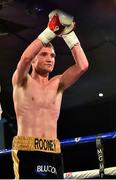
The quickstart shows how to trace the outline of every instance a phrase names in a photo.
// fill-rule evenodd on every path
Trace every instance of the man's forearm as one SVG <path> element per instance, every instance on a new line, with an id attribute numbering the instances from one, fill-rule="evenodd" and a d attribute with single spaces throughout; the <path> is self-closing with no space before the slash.
<path id="1" fill-rule="evenodd" d="M 27 61 L 31 63 L 31 62 L 35 56 L 36 56 L 43 46 L 42 42 L 38 39 L 35 39 L 26 49 L 23 53 L 21 57 L 21 59 L 25 59 Z"/>
<path id="2" fill-rule="evenodd" d="M 83 71 L 86 71 L 88 67 L 88 61 L 86 56 L 80 44 L 81 43 L 79 43 L 75 45 L 71 50 L 73 56 L 76 64 L 78 67 L 79 68 Z"/>
<path id="3" fill-rule="evenodd" d="M 65 35 L 62 36 L 65 42 L 71 51 L 75 61 L 75 64 L 79 71 L 79 69 L 83 72 L 87 70 L 88 66 L 88 61 L 84 52 L 82 48 L 79 40 L 74 31 L 70 32 L 69 34 Z"/>

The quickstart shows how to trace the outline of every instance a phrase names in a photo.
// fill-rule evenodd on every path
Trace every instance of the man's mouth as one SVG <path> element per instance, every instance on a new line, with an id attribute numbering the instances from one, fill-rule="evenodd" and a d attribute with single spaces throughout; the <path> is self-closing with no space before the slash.
<path id="1" fill-rule="evenodd" d="M 52 64 L 46 64 L 47 66 L 52 67 Z"/>

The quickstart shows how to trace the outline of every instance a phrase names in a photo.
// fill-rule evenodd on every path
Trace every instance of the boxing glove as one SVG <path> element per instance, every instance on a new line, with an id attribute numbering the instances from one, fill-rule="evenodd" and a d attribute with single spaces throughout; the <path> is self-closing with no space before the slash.
<path id="1" fill-rule="evenodd" d="M 74 31 L 73 30 L 75 29 L 75 25 L 76 23 L 74 21 L 74 17 L 69 15 L 66 13 L 62 11 L 58 10 L 56 10 L 52 11 L 49 15 L 49 19 L 53 18 L 53 16 L 57 14 L 59 19 L 60 25 L 62 26 L 59 26 L 59 29 L 56 34 L 59 36 L 62 36 L 65 42 L 71 50 L 77 43 L 80 43 L 79 40 L 76 35 Z"/>
<path id="2" fill-rule="evenodd" d="M 49 18 L 50 20 L 55 16 L 59 17 L 58 18 L 58 21 L 57 21 L 59 25 L 57 27 L 56 31 L 54 31 L 56 35 L 57 34 L 59 36 L 61 36 L 67 34 L 73 30 L 75 26 L 74 17 L 60 10 L 57 9 L 53 11 L 49 14 Z M 51 23 L 47 24 L 50 25 L 51 25 Z"/>
<path id="3" fill-rule="evenodd" d="M 49 42 L 54 38 L 55 38 L 56 35 L 61 36 L 70 32 L 70 30 L 71 32 L 74 26 L 73 17 L 59 10 L 55 10 L 53 11 L 49 14 L 49 19 L 48 26 L 38 37 L 42 42 L 43 44 L 47 44 Z"/>

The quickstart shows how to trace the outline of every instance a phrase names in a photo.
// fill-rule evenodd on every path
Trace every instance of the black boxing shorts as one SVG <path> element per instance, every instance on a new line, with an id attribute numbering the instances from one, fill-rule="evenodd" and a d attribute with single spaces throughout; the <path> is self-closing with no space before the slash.
<path id="1" fill-rule="evenodd" d="M 16 136 L 13 138 L 12 149 L 12 154 L 14 173 L 15 175 L 15 179 L 63 179 L 64 177 L 63 159 L 60 146 L 60 143 L 58 139 L 47 139 L 31 137 L 20 136 Z"/>

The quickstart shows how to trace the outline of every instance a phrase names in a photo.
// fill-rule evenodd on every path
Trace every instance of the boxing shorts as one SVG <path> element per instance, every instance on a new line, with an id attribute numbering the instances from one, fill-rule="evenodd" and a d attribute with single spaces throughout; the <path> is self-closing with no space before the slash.
<path id="1" fill-rule="evenodd" d="M 19 136 L 15 136 L 13 139 L 12 146 L 12 154 L 14 173 L 15 175 L 15 179 L 63 179 L 64 177 L 63 158 L 61 151 L 59 139 L 47 139 L 32 137 Z"/>

